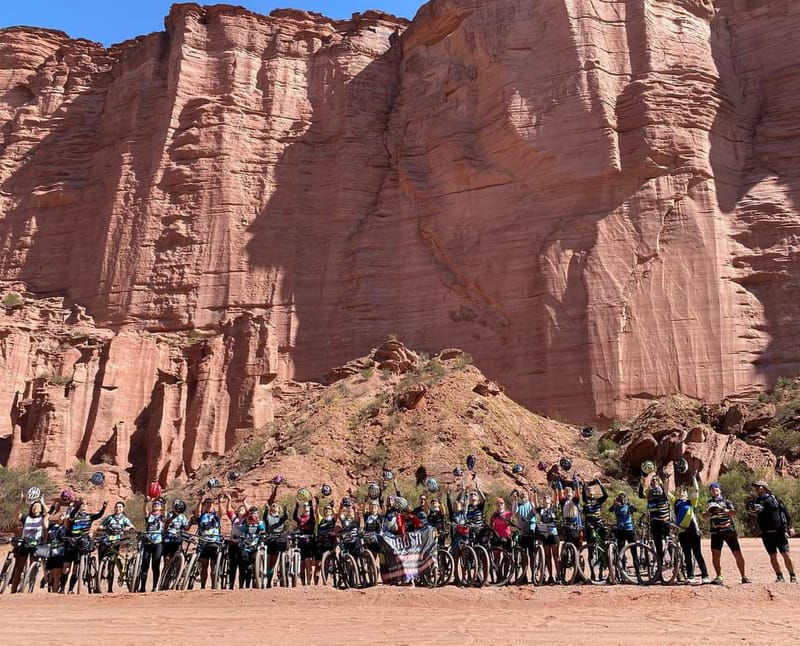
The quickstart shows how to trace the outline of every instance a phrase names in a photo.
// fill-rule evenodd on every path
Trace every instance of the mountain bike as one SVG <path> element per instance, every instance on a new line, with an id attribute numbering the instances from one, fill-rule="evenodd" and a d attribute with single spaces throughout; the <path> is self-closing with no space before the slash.
<path id="1" fill-rule="evenodd" d="M 105 581 L 107 585 L 107 591 L 111 594 L 116 579 L 121 585 L 125 585 L 131 592 L 131 586 L 128 580 L 128 571 L 132 562 L 131 553 L 132 537 L 111 537 L 103 535 L 97 538 L 99 561 L 99 578 L 101 583 Z"/>
<path id="2" fill-rule="evenodd" d="M 0 544 L 11 544 L 11 549 L 7 554 L 2 566 L 0 569 L 0 595 L 4 592 L 9 585 L 13 573 L 15 558 L 14 554 L 17 547 L 22 543 L 22 539 L 17 537 L 9 539 L 4 539 L 0 540 Z"/>
<path id="3" fill-rule="evenodd" d="M 222 537 L 216 536 L 205 537 L 186 533 L 181 534 L 185 540 L 193 544 L 194 548 L 191 553 L 175 588 L 183 590 L 193 589 L 200 577 L 200 555 L 204 547 L 211 545 L 217 548 L 213 557 L 209 559 L 209 576 L 212 589 L 218 589 L 220 585 L 220 576 L 222 557 Z"/>
<path id="4" fill-rule="evenodd" d="M 583 570 L 582 574 L 584 579 L 595 585 L 606 584 L 613 584 L 617 582 L 617 557 L 615 544 L 607 539 L 607 533 L 604 526 L 596 526 L 592 524 L 586 526 L 586 544 L 582 546 L 579 555 L 579 560 Z"/>
<path id="5" fill-rule="evenodd" d="M 184 538 L 182 531 L 180 546 L 175 553 L 166 560 L 159 583 L 159 590 L 171 590 L 180 589 L 178 585 L 187 563 L 190 555 L 189 547 L 192 544 Z"/>
<path id="6" fill-rule="evenodd" d="M 358 568 L 355 559 L 352 555 L 341 549 L 337 541 L 333 543 L 332 547 L 323 553 L 320 566 L 323 584 L 327 585 L 330 584 L 335 588 L 342 589 L 355 588 L 359 586 L 358 573 Z"/>
<path id="7" fill-rule="evenodd" d="M 559 550 L 558 575 L 561 582 L 565 585 L 572 585 L 581 574 L 580 559 L 578 545 L 580 538 L 580 531 L 574 525 L 567 523 L 561 523 L 560 534 L 562 538 L 559 545 Z"/>
<path id="8" fill-rule="evenodd" d="M 439 547 L 437 550 L 436 557 L 438 566 L 439 578 L 437 582 L 437 587 L 443 587 L 453 582 L 455 573 L 455 562 L 452 555 L 449 550 L 443 547 Z"/>
<path id="9" fill-rule="evenodd" d="M 669 536 L 665 539 L 664 550 L 660 570 L 661 582 L 668 585 L 682 582 L 686 580 L 684 565 L 684 555 L 678 539 L 678 527 L 671 523 Z"/>
<path id="10" fill-rule="evenodd" d="M 39 588 L 47 584 L 45 568 L 45 563 L 49 555 L 49 548 L 47 544 L 38 544 L 38 542 L 32 541 L 27 544 L 35 550 L 29 557 L 27 564 L 21 575 L 18 587 L 18 592 L 34 593 Z"/>
<path id="11" fill-rule="evenodd" d="M 352 556 L 355 560 L 356 566 L 358 585 L 361 588 L 371 587 L 377 584 L 377 566 L 373 554 L 366 548 L 360 535 L 351 533 L 342 537 L 340 544 L 341 550 Z"/>

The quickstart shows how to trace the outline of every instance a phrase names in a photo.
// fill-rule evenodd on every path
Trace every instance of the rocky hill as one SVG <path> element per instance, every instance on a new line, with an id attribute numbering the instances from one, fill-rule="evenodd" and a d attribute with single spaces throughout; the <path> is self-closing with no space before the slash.
<path id="1" fill-rule="evenodd" d="M 340 22 L 302 11 L 281 10 L 266 16 L 228 5 L 175 4 L 160 31 L 108 48 L 52 30 L 24 27 L 0 30 L 0 279 L 19 282 L 39 298 L 63 297 L 121 336 L 105 343 L 121 370 L 95 382 L 102 392 L 75 428 L 90 453 L 109 442 L 112 420 L 137 425 L 125 433 L 163 443 L 151 456 L 171 454 L 169 470 L 231 447 L 238 432 L 269 420 L 270 383 L 312 380 L 396 333 L 414 348 L 462 347 L 517 400 L 530 408 L 580 423 L 628 418 L 659 396 L 678 393 L 713 401 L 760 392 L 779 376 L 800 373 L 798 259 L 800 48 L 787 47 L 800 27 L 800 7 L 794 0 L 665 0 L 649 3 L 582 0 L 431 0 L 411 23 L 373 10 Z M 156 336 L 192 333 L 214 336 L 212 355 L 200 360 Z M 0 385 L 0 407 L 9 411 L 17 379 Z M 34 358 L 20 345 L 8 355 L 28 366 Z M 149 456 L 147 470 L 161 473 L 166 465 Z M 154 387 L 159 403 L 147 409 Z"/>

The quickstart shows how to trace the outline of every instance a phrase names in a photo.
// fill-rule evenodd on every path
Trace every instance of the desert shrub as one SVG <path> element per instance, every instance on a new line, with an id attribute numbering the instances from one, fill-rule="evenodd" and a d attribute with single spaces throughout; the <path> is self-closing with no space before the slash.
<path id="1" fill-rule="evenodd" d="M 370 467 L 380 467 L 386 462 L 389 456 L 388 448 L 384 443 L 380 442 L 369 448 L 367 452 L 365 453 L 366 465 Z"/>
<path id="2" fill-rule="evenodd" d="M 789 430 L 781 427 L 778 427 L 771 430 L 765 439 L 765 445 L 774 453 L 779 456 L 785 456 L 794 453 L 800 452 L 800 431 Z"/>
<path id="3" fill-rule="evenodd" d="M 359 373 L 362 379 L 365 381 L 369 380 L 373 375 L 374 373 L 374 368 L 370 367 L 359 370 Z"/>
<path id="4" fill-rule="evenodd" d="M 49 384 L 60 386 L 65 386 L 71 384 L 73 381 L 73 376 L 52 375 L 48 375 L 44 377 Z"/>
<path id="5" fill-rule="evenodd" d="M 0 531 L 5 532 L 16 530 L 20 524 L 16 514 L 26 511 L 28 507 L 25 496 L 30 487 L 39 487 L 46 500 L 56 492 L 56 485 L 44 470 L 36 469 L 19 469 L 0 466 Z"/>
<path id="6" fill-rule="evenodd" d="M 452 362 L 452 369 L 455 371 L 460 371 L 473 363 L 473 358 L 469 353 L 464 352 L 459 356 L 455 358 Z"/>
<path id="7" fill-rule="evenodd" d="M 7 292 L 0 301 L 0 307 L 3 307 L 5 309 L 11 309 L 22 306 L 25 303 L 21 295 L 15 292 Z"/>
<path id="8" fill-rule="evenodd" d="M 93 472 L 93 468 L 85 460 L 79 459 L 74 464 L 66 473 L 67 480 L 71 486 L 79 490 L 81 490 L 86 487 L 89 478 Z"/>
<path id="9" fill-rule="evenodd" d="M 432 359 L 426 361 L 415 368 L 406 373 L 399 383 L 398 388 L 401 392 L 415 385 L 420 384 L 430 387 L 437 383 L 448 374 L 447 367 L 437 360 Z"/>
<path id="10" fill-rule="evenodd" d="M 264 454 L 265 442 L 263 438 L 259 437 L 255 437 L 250 439 L 243 443 L 237 448 L 234 460 L 235 466 L 242 470 L 248 470 L 253 468 L 260 461 Z"/>
<path id="11" fill-rule="evenodd" d="M 429 438 L 428 432 L 422 425 L 415 425 L 411 427 L 409 434 L 409 443 L 411 448 L 418 453 L 424 450 L 428 444 Z"/>

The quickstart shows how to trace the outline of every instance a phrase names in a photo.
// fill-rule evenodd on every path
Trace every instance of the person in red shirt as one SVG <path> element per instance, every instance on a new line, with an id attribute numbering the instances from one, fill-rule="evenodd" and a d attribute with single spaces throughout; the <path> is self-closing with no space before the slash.
<path id="1" fill-rule="evenodd" d="M 490 519 L 490 524 L 500 545 L 506 548 L 510 548 L 511 543 L 513 520 L 513 515 L 511 511 L 507 509 L 506 503 L 503 498 L 496 498 L 496 508 Z"/>

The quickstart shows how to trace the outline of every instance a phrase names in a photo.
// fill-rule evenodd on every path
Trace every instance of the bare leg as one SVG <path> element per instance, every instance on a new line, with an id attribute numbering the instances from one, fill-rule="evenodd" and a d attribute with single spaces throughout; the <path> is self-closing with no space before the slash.
<path id="1" fill-rule="evenodd" d="M 712 550 L 712 562 L 716 577 L 721 577 L 721 550 Z M 734 554 L 735 558 L 737 554 L 741 557 L 741 552 L 735 553 Z M 740 560 L 737 557 L 737 566 Z M 742 567 L 740 567 L 740 572 L 742 571 Z"/>
<path id="2" fill-rule="evenodd" d="M 743 555 L 740 550 L 736 552 L 733 552 L 734 557 L 741 576 L 743 578 L 746 576 L 745 571 L 745 561 Z"/>
<path id="3" fill-rule="evenodd" d="M 782 553 L 784 563 L 790 575 L 790 576 L 794 575 L 794 571 L 793 564 L 789 551 Z"/>

